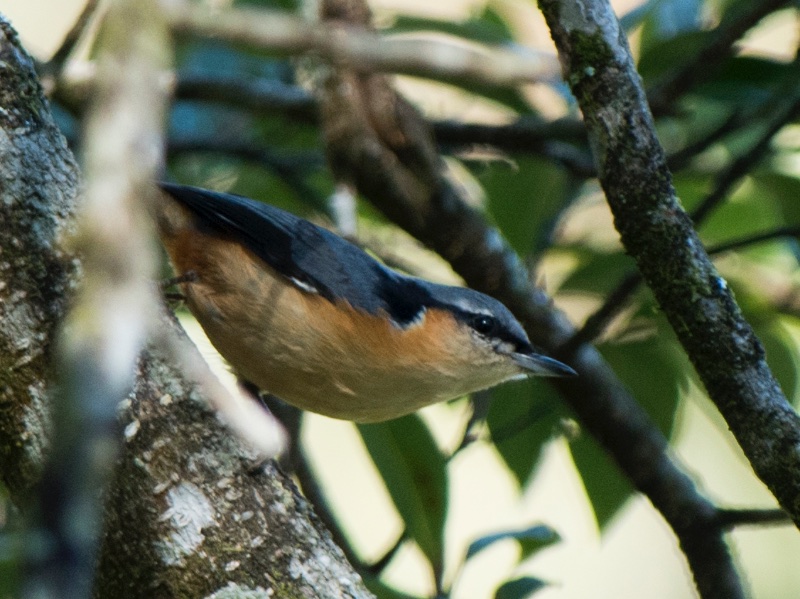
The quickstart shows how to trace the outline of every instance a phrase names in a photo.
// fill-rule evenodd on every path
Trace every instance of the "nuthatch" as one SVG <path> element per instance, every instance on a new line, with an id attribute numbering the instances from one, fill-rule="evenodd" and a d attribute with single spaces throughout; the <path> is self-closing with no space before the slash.
<path id="1" fill-rule="evenodd" d="M 436 284 L 392 271 L 352 244 L 318 226 L 274 207 L 239 196 L 165 183 L 157 211 L 158 230 L 178 276 L 190 274 L 180 286 L 188 306 L 216 348 L 242 378 L 300 408 L 333 417 L 361 422 L 374 422 L 398 417 L 433 403 L 448 400 L 526 375 L 563 376 L 576 374 L 570 367 L 534 351 L 522 326 L 502 303 L 471 289 Z"/>

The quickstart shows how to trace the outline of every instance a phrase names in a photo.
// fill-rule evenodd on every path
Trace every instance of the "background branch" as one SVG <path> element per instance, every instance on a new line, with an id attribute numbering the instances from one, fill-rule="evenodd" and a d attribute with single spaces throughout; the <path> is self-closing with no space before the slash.
<path id="1" fill-rule="evenodd" d="M 332 168 L 339 177 L 354 183 L 361 193 L 399 225 L 442 255 L 471 287 L 493 295 L 505 303 L 524 322 L 533 342 L 553 352 L 575 333 L 563 315 L 556 310 L 544 293 L 530 283 L 526 269 L 481 214 L 467 206 L 456 190 L 440 177 L 438 157 L 432 156 L 432 141 L 417 112 L 391 90 L 387 78 L 381 75 L 361 75 L 345 70 L 333 71 L 320 94 L 325 135 Z M 555 384 L 565 401 L 576 412 L 586 430 L 595 436 L 639 490 L 647 495 L 677 534 L 703 597 L 742 597 L 742 591 L 720 530 L 713 534 L 714 507 L 697 493 L 692 482 L 675 465 L 668 454 L 667 441 L 623 387 L 595 349 L 585 346 L 570 355 L 560 355 L 581 374 L 575 380 L 558 380 Z M 339 6 L 334 0 L 328 0 L 324 7 Z"/>
<path id="2" fill-rule="evenodd" d="M 500 49 L 479 51 L 449 43 L 425 39 L 407 40 L 386 38 L 369 31 L 315 24 L 283 12 L 271 12 L 242 9 L 215 11 L 188 3 L 174 2 L 167 5 L 171 26 L 179 33 L 215 37 L 231 42 L 266 47 L 272 50 L 294 53 L 314 51 L 333 61 L 342 62 L 361 69 L 391 71 L 410 75 L 427 76 L 453 81 L 479 81 L 490 85 L 510 86 L 544 80 L 551 80 L 559 70 L 552 56 L 532 52 L 525 55 Z"/>

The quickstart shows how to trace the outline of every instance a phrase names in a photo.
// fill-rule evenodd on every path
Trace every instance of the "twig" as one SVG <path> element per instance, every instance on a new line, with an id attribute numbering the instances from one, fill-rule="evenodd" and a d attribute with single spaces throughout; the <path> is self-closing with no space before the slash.
<path id="1" fill-rule="evenodd" d="M 584 127 L 580 121 L 572 118 L 564 118 L 549 122 L 523 117 L 515 122 L 503 125 L 489 125 L 448 120 L 433 122 L 432 124 L 438 142 L 442 144 L 460 145 L 471 144 L 485 144 L 511 151 L 529 152 L 532 146 L 556 140 L 569 143 L 583 144 L 587 143 Z"/>
<path id="2" fill-rule="evenodd" d="M 470 398 L 471 410 L 469 417 L 465 423 L 459 444 L 450 454 L 447 458 L 448 462 L 454 458 L 462 451 L 480 438 L 474 431 L 476 426 L 485 422 L 491 400 L 491 395 L 489 391 L 484 390 L 472 394 Z"/>
<path id="3" fill-rule="evenodd" d="M 732 240 L 708 247 L 707 251 L 709 255 L 714 255 L 750 246 L 772 240 L 785 237 L 800 237 L 800 227 L 796 226 L 780 227 L 767 231 Z"/>
<path id="4" fill-rule="evenodd" d="M 365 570 L 370 574 L 376 577 L 380 575 L 391 562 L 400 550 L 407 539 L 407 536 L 404 530 L 392 546 L 385 552 L 383 556 L 371 564 L 365 566 Z"/>
<path id="5" fill-rule="evenodd" d="M 717 513 L 717 523 L 721 528 L 729 530 L 739 526 L 748 525 L 783 525 L 792 524 L 792 520 L 784 510 L 778 509 L 719 509 Z"/>
<path id="6" fill-rule="evenodd" d="M 67 34 L 59 47 L 48 62 L 44 65 L 45 71 L 54 72 L 61 68 L 80 40 L 80 38 L 99 5 L 99 0 L 88 0 L 85 5 L 82 11 Z"/>
<path id="7" fill-rule="evenodd" d="M 648 99 L 653 112 L 659 114 L 665 112 L 674 101 L 700 82 L 714 74 L 722 64 L 732 53 L 734 43 L 765 16 L 786 4 L 788 0 L 765 0 L 761 2 L 747 5 L 747 9 L 737 16 L 721 24 L 713 34 L 708 44 L 704 47 L 690 60 L 686 60 L 683 68 L 667 76 L 649 91 Z"/>
<path id="8" fill-rule="evenodd" d="M 698 227 L 724 199 L 735 185 L 750 173 L 753 168 L 762 160 L 769 149 L 772 140 L 777 133 L 800 112 L 800 97 L 777 111 L 766 127 L 762 135 L 747 150 L 743 152 L 716 177 L 713 189 L 697 206 L 690 216 Z M 581 330 L 564 347 L 574 349 L 582 343 L 590 343 L 598 337 L 616 315 L 620 313 L 633 293 L 637 290 L 641 281 L 641 276 L 637 273 L 631 273 L 624 278 L 605 300 L 602 306 L 589 317 Z M 706 250 L 711 254 L 725 251 L 725 249 L 713 248 Z M 757 243 L 759 240 L 743 243 Z"/>
<path id="9" fill-rule="evenodd" d="M 686 146 L 668 156 L 668 163 L 671 171 L 674 172 L 682 169 L 689 161 L 738 128 L 743 126 L 747 122 L 743 117 L 742 112 L 734 112 L 725 121 L 702 138 Z"/>
<path id="10" fill-rule="evenodd" d="M 270 113 L 279 112 L 286 116 L 314 125 L 317 121 L 315 98 L 301 87 L 280 82 L 273 79 L 260 78 L 252 80 L 245 80 L 240 77 L 202 77 L 194 75 L 180 75 L 175 88 L 175 97 L 182 100 L 195 100 L 216 102 L 230 104 L 260 112 Z"/>
<path id="11" fill-rule="evenodd" d="M 639 287 L 642 281 L 641 275 L 637 272 L 630 272 L 606 298 L 603 304 L 592 314 L 586 320 L 582 328 L 577 331 L 559 351 L 567 355 L 571 354 L 583 344 L 594 342 L 602 333 L 610 323 L 624 308 L 630 298 Z"/>
<path id="12" fill-rule="evenodd" d="M 800 112 L 800 97 L 796 96 L 792 101 L 777 110 L 775 116 L 769 120 L 763 133 L 753 145 L 746 151 L 742 153 L 721 173 L 716 177 L 713 191 L 692 211 L 691 217 L 698 227 L 726 196 L 733 186 L 749 173 L 763 158 L 769 150 L 772 139 L 785 125 L 793 120 Z"/>

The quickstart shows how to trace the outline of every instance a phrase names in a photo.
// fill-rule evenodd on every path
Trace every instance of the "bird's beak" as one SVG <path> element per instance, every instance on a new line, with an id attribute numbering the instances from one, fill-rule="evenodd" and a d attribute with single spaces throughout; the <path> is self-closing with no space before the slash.
<path id="1" fill-rule="evenodd" d="M 572 376 L 576 376 L 578 372 L 561 362 L 543 355 L 534 353 L 526 354 L 516 352 L 511 354 L 512 360 L 520 367 L 528 371 L 528 374 L 536 376 L 561 377 Z"/>

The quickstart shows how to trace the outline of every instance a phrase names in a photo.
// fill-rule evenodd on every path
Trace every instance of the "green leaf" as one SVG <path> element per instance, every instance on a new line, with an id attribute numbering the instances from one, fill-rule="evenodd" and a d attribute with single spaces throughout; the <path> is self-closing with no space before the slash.
<path id="1" fill-rule="evenodd" d="M 540 550 L 562 540 L 557 532 L 546 525 L 537 525 L 526 529 L 506 531 L 484 536 L 471 543 L 467 552 L 466 559 L 469 559 L 484 549 L 501 540 L 512 539 L 518 542 L 522 552 L 520 558 L 521 562 Z"/>
<path id="2" fill-rule="evenodd" d="M 411 595 L 398 590 L 379 579 L 371 576 L 366 576 L 362 575 L 362 578 L 366 587 L 375 595 L 377 599 L 423 599 L 413 595 Z"/>
<path id="3" fill-rule="evenodd" d="M 760 289 L 754 287 L 750 279 L 734 275 L 727 280 L 747 321 L 751 323 L 756 334 L 764 347 L 768 365 L 778 381 L 787 398 L 796 403 L 798 395 L 798 369 L 800 369 L 800 357 L 796 340 L 796 327 L 797 320 L 794 316 L 775 314 L 773 302 L 770 298 L 764 298 Z"/>
<path id="4" fill-rule="evenodd" d="M 433 31 L 467 39 L 484 44 L 495 45 L 506 44 L 513 41 L 513 34 L 499 13 L 488 6 L 483 12 L 463 22 L 458 22 L 420 17 L 404 16 L 397 17 L 389 31 L 396 32 Z"/>
<path id="5" fill-rule="evenodd" d="M 532 595 L 542 589 L 549 585 L 548 583 L 539 579 L 531 577 L 522 577 L 507 582 L 500 586 L 495 593 L 495 599 L 523 599 Z"/>
<path id="6" fill-rule="evenodd" d="M 602 343 L 598 348 L 620 379 L 662 432 L 669 437 L 673 425 L 682 387 L 691 371 L 691 367 L 677 344 L 664 319 L 659 316 L 650 323 L 653 329 L 649 338 L 623 343 Z M 609 522 L 631 494 L 633 490 L 630 484 L 600 446 L 586 434 L 569 444 L 574 462 L 581 475 L 584 486 L 592 504 L 598 525 L 602 528 Z M 650 303 L 646 303 L 641 312 L 650 312 Z"/>
<path id="7" fill-rule="evenodd" d="M 605 343 L 598 348 L 622 382 L 626 385 L 636 399 L 645 409 L 658 427 L 666 436 L 670 435 L 682 388 L 686 384 L 687 374 L 691 371 L 691 367 L 665 320 L 659 315 L 653 323 L 653 330 L 650 338 L 624 343 Z"/>
<path id="8" fill-rule="evenodd" d="M 571 442 L 569 446 L 576 467 L 580 473 L 583 484 L 591 503 L 598 526 L 602 529 L 612 518 L 632 493 L 633 489 L 627 478 L 622 474 L 617 466 L 607 455 L 604 449 L 591 437 L 587 434 L 582 434 L 579 438 Z"/>
<path id="9" fill-rule="evenodd" d="M 709 194 L 712 183 L 711 177 L 705 174 L 696 173 L 688 170 L 684 170 L 673 177 L 673 183 L 684 209 L 690 212 Z"/>
<path id="10" fill-rule="evenodd" d="M 654 39 L 643 52 L 638 63 L 637 68 L 646 83 L 651 83 L 666 75 L 682 65 L 696 55 L 709 39 L 709 34 L 706 32 L 690 31 L 662 41 Z"/>
<path id="11" fill-rule="evenodd" d="M 443 565 L 443 533 L 448 502 L 447 462 L 424 422 L 417 415 L 413 414 L 405 417 L 378 424 L 359 424 L 358 429 L 369 453 L 380 473 L 396 508 L 406 524 L 407 531 L 430 561 L 435 573 L 441 573 Z"/>
<path id="12" fill-rule="evenodd" d="M 782 327 L 779 318 L 774 318 L 772 322 L 763 324 L 754 322 L 754 328 L 765 349 L 767 362 L 785 394 L 790 401 L 797 397 L 797 371 L 800 366 L 795 343 L 786 329 Z"/>
<path id="13" fill-rule="evenodd" d="M 560 402 L 551 386 L 539 379 L 532 378 L 527 380 L 506 384 L 491 390 L 492 398 L 487 418 L 487 425 L 490 431 L 493 444 L 521 487 L 527 484 L 537 462 L 544 444 L 552 438 L 564 413 Z"/>
<path id="14" fill-rule="evenodd" d="M 697 31 L 701 22 L 700 15 L 703 3 L 699 0 L 660 0 L 648 4 L 650 11 L 649 15 L 644 24 L 642 31 L 642 49 L 646 48 L 655 42 L 671 38 L 684 33 Z"/>
<path id="15" fill-rule="evenodd" d="M 758 57 L 740 56 L 729 58 L 714 76 L 697 87 L 693 93 L 704 99 L 711 99 L 752 112 L 775 100 L 774 94 L 786 93 L 786 89 L 792 87 L 798 76 L 800 66 Z"/>
<path id="16" fill-rule="evenodd" d="M 578 246 L 569 248 L 579 261 L 578 265 L 563 282 L 560 287 L 560 291 L 579 291 L 599 294 L 605 296 L 618 286 L 623 279 L 636 270 L 635 262 L 627 255 L 621 251 L 613 252 L 598 251 L 585 247 Z"/>
<path id="17" fill-rule="evenodd" d="M 488 199 L 488 209 L 504 236 L 519 254 L 528 255 L 550 245 L 549 235 L 559 214 L 569 205 L 573 195 L 565 171 L 548 161 L 529 157 L 516 158 L 513 167 L 505 162 L 495 162 L 482 167 L 477 177 L 484 189 Z"/>
<path id="18" fill-rule="evenodd" d="M 774 171 L 756 171 L 751 175 L 755 189 L 763 194 L 768 194 L 775 202 L 783 218 L 786 225 L 800 225 L 800 180 L 796 176 Z"/>
<path id="19" fill-rule="evenodd" d="M 770 196 L 747 181 L 744 185 L 740 186 L 729 200 L 720 205 L 701 225 L 700 232 L 704 242 L 708 245 L 732 240 L 776 227 L 783 224 L 779 207 L 772 200 Z"/>

